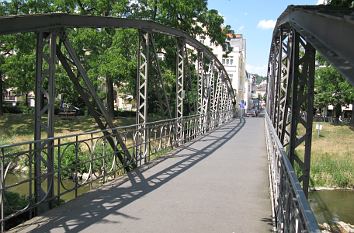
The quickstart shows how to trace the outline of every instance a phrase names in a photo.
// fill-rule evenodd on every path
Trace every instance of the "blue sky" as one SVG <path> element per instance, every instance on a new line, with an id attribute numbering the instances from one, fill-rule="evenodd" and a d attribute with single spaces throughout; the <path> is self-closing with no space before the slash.
<path id="1" fill-rule="evenodd" d="M 246 40 L 246 68 L 248 72 L 260 74 L 265 76 L 267 68 L 269 52 L 273 29 L 272 25 L 274 24 L 280 14 L 285 10 L 288 5 L 315 5 L 322 2 L 321 0 L 260 0 L 208 0 L 208 8 L 218 10 L 219 14 L 224 17 L 225 24 L 231 25 L 232 29 L 237 33 L 243 34 L 243 36 Z"/>

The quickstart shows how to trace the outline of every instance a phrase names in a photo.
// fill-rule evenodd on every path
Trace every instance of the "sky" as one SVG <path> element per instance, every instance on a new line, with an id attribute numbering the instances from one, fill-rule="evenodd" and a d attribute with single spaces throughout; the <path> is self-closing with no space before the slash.
<path id="1" fill-rule="evenodd" d="M 242 34 L 246 41 L 246 68 L 247 72 L 266 76 L 270 46 L 274 26 L 277 19 L 286 8 L 289 5 L 311 5 L 322 4 L 324 0 L 245 0 L 208 0 L 208 9 L 216 9 L 224 18 L 224 24 L 231 26 L 235 33 Z"/>

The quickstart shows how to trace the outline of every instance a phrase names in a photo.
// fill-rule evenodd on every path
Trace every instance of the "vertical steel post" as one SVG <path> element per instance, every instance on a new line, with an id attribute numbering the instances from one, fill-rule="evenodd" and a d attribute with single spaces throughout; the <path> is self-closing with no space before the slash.
<path id="1" fill-rule="evenodd" d="M 280 103 L 282 91 L 281 92 L 282 80 L 282 68 L 283 46 L 283 40 L 284 38 L 283 34 L 283 30 L 281 27 L 279 30 L 280 35 L 279 38 L 278 47 L 277 66 L 276 81 L 275 92 L 275 96 L 274 109 L 275 107 L 274 114 L 274 124 L 276 132 L 280 131 L 279 130 L 280 110 Z"/>
<path id="2" fill-rule="evenodd" d="M 280 107 L 280 111 L 279 128 L 278 126 L 279 131 L 277 132 L 280 140 L 283 146 L 285 147 L 288 145 L 290 134 L 289 129 L 290 121 L 288 115 L 288 111 L 291 99 L 290 101 L 291 85 L 292 81 L 291 76 L 291 62 L 292 55 L 291 57 L 292 49 L 292 32 L 291 30 L 287 32 L 287 35 L 282 43 L 283 51 L 283 57 L 281 62 L 282 64 L 282 69 L 281 88 Z"/>
<path id="3" fill-rule="evenodd" d="M 197 66 L 198 72 L 198 100 L 197 106 L 199 116 L 200 114 L 199 121 L 199 125 L 200 131 L 198 132 L 202 132 L 204 115 L 203 117 L 204 111 L 203 107 L 204 93 L 204 75 L 205 77 L 204 68 L 204 56 L 203 52 L 199 51 L 198 52 L 198 58 L 197 63 L 198 61 L 198 68 Z"/>
<path id="4" fill-rule="evenodd" d="M 176 126 L 176 139 L 177 145 L 181 143 L 182 143 L 184 135 L 183 134 L 183 101 L 185 97 L 184 84 L 185 69 L 184 65 L 185 61 L 185 40 L 182 38 L 178 38 L 177 40 L 176 73 L 176 121 L 177 119 Z"/>
<path id="5" fill-rule="evenodd" d="M 215 95 L 215 96 L 213 104 L 214 123 L 214 127 L 216 127 L 218 124 L 219 126 L 219 116 L 220 110 L 219 112 L 220 99 L 222 83 L 222 70 L 218 70 L 217 80 L 215 90 L 216 88 Z"/>
<path id="6" fill-rule="evenodd" d="M 148 153 L 148 133 L 146 127 L 147 120 L 148 99 L 147 92 L 149 69 L 149 58 L 150 54 L 149 49 L 149 41 L 150 37 L 148 32 L 139 31 L 139 44 L 138 61 L 137 84 L 137 115 L 136 122 L 138 126 L 139 136 L 138 144 L 140 144 L 137 149 L 138 149 L 136 155 L 140 161 L 143 159 L 145 160 Z"/>
<path id="7" fill-rule="evenodd" d="M 209 79 L 209 104 L 208 119 L 208 124 L 210 129 L 213 129 L 214 121 L 214 103 L 215 95 L 214 97 L 215 90 L 214 92 L 215 84 L 215 80 L 214 65 L 214 61 L 212 60 L 211 64 L 211 68 L 209 74 L 210 74 Z"/>
<path id="8" fill-rule="evenodd" d="M 295 161 L 301 170 L 302 175 L 300 175 L 299 180 L 302 184 L 302 187 L 307 198 L 308 192 L 310 174 L 311 142 L 312 136 L 313 106 L 314 92 L 314 81 L 315 59 L 315 49 L 308 43 L 295 31 L 293 40 L 292 67 L 293 72 L 292 75 L 292 90 L 291 103 L 292 101 L 291 110 L 291 124 L 290 139 L 289 152 L 288 150 L 290 161 L 294 167 Z M 296 148 L 304 142 L 305 149 L 303 157 L 297 155 Z M 305 129 L 305 134 L 300 135 L 298 130 L 300 123 Z M 300 54 L 300 50 L 305 52 L 304 54 Z"/>
<path id="9" fill-rule="evenodd" d="M 37 32 L 36 59 L 36 72 L 35 95 L 35 130 L 34 134 L 35 144 L 34 156 L 35 164 L 35 202 L 37 203 L 42 202 L 45 197 L 49 201 L 54 195 L 54 142 L 52 138 L 54 137 L 54 113 L 55 91 L 55 74 L 56 52 L 56 42 L 57 36 L 56 32 Z M 43 131 L 47 132 L 47 140 L 41 141 L 42 138 L 41 133 Z M 47 191 L 42 190 L 42 185 L 45 181 L 47 185 Z M 47 113 L 47 122 L 41 117 Z M 47 149 L 46 158 L 44 157 L 43 148 Z M 45 174 L 42 173 L 42 166 L 46 167 Z M 36 210 L 37 214 L 41 211 L 38 207 Z M 50 200 L 48 207 L 51 208 L 52 204 Z M 44 66 L 44 61 L 47 65 L 47 67 Z M 46 208 L 43 204 L 41 208 Z M 49 54 L 45 54 L 48 50 Z"/>

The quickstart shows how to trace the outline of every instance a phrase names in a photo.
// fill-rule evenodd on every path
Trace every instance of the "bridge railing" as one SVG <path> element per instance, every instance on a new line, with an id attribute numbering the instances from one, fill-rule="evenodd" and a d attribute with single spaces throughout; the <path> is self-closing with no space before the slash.
<path id="1" fill-rule="evenodd" d="M 48 205 L 42 205 L 47 202 L 53 207 L 68 200 L 76 198 L 80 194 L 111 180 L 125 173 L 124 166 L 117 157 L 115 152 L 109 144 L 107 136 L 102 130 L 88 132 L 40 140 L 43 145 L 41 152 L 46 155 L 49 145 L 53 145 L 54 155 L 54 163 L 50 171 L 44 171 L 47 166 L 43 166 L 41 175 L 35 174 L 35 145 L 39 141 L 33 141 L 0 146 L 0 186 L 1 232 L 14 226 L 36 215 L 35 210 L 45 211 Z M 233 117 L 233 111 L 228 111 L 218 114 L 187 116 L 177 120 L 182 124 L 183 139 L 176 137 L 177 118 L 136 125 L 138 124 L 122 127 L 117 127 L 116 131 L 121 135 L 127 148 L 135 161 L 129 161 L 124 157 L 126 163 L 133 163 L 140 166 L 170 151 L 174 148 L 190 141 L 225 123 Z M 36 198 L 35 191 L 35 183 L 50 178 L 49 176 L 54 176 L 53 182 L 47 186 L 41 185 L 43 194 L 41 199 Z M 148 136 L 145 140 L 140 139 L 143 134 Z M 52 196 L 48 190 L 55 190 Z M 49 161 L 44 157 L 45 162 Z"/>
<path id="2" fill-rule="evenodd" d="M 268 115 L 266 114 L 265 118 L 267 147 L 270 172 L 271 188 L 273 209 L 273 213 L 275 218 L 275 226 L 277 232 L 320 232 L 317 222 L 304 193 L 293 168 L 279 139 Z"/>

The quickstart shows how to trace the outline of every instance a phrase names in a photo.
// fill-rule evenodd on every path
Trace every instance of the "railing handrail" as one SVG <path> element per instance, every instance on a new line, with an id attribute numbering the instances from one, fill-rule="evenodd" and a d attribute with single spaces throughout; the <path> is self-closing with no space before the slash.
<path id="1" fill-rule="evenodd" d="M 299 209 L 302 215 L 308 232 L 320 232 L 317 221 L 309 204 L 294 170 L 287 156 L 286 152 L 277 135 L 269 117 L 267 113 L 265 115 L 266 124 L 268 125 L 267 129 L 270 131 L 268 133 L 273 137 L 271 137 L 275 142 L 275 144 L 278 148 L 278 152 L 280 153 L 280 157 L 282 161 L 285 166 L 285 170 L 288 175 L 290 182 L 292 188 L 295 194 L 295 196 L 299 205 Z"/>

